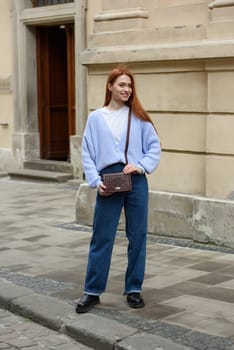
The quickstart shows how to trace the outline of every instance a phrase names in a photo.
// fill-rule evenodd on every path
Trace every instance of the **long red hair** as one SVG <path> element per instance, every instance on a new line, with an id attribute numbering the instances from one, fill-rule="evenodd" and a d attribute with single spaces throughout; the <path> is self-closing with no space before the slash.
<path id="1" fill-rule="evenodd" d="M 135 80 L 132 73 L 126 68 L 124 66 L 120 66 L 113 69 L 109 74 L 108 79 L 107 77 L 105 96 L 104 105 L 102 106 L 106 106 L 110 104 L 112 94 L 109 88 L 108 89 L 109 85 L 113 85 L 115 81 L 119 76 L 123 75 L 127 75 L 131 80 L 132 89 L 132 93 L 127 102 L 126 103 L 131 109 L 135 116 L 140 119 L 151 123 L 154 125 L 149 115 L 145 109 L 144 109 L 139 100 L 136 93 L 136 87 Z"/>

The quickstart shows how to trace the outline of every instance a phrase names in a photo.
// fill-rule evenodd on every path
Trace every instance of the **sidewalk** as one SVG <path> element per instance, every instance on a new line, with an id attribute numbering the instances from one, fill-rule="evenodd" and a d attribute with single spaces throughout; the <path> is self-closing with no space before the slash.
<path id="1" fill-rule="evenodd" d="M 101 303 L 88 314 L 78 315 L 74 312 L 76 303 L 82 293 L 91 229 L 74 225 L 76 189 L 65 184 L 33 183 L 29 182 L 13 181 L 3 177 L 0 182 L 0 306 L 72 337 L 88 346 L 98 349 L 165 350 L 234 350 L 234 249 L 218 249 L 208 250 L 191 242 L 149 236 L 148 241 L 147 267 L 143 295 L 147 306 L 140 310 L 129 309 L 122 294 L 125 268 L 127 242 L 123 233 L 119 233 L 116 240 L 107 290 L 101 297 Z"/>

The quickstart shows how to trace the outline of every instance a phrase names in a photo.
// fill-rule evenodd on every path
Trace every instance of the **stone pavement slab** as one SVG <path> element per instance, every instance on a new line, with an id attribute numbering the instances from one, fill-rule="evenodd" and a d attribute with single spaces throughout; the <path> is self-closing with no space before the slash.
<path id="1" fill-rule="evenodd" d="M 75 197 L 78 190 L 65 184 L 48 184 L 14 181 L 2 177 L 0 181 L 0 285 L 0 302 L 3 307 L 22 314 L 39 322 L 63 332 L 70 332 L 73 337 L 83 337 L 83 342 L 89 342 L 93 339 L 96 347 L 100 346 L 104 335 L 105 343 L 128 349 L 138 349 L 142 340 L 147 344 L 145 348 L 150 350 L 154 343 L 163 350 L 188 348 L 198 350 L 234 350 L 234 250 L 222 247 L 207 246 L 186 240 L 148 235 L 146 273 L 143 294 L 146 304 L 145 309 L 135 310 L 129 308 L 123 295 L 124 276 L 127 262 L 126 256 L 127 242 L 124 232 L 118 232 L 113 253 L 112 263 L 106 292 L 101 297 L 101 303 L 86 315 L 76 315 L 75 306 L 82 293 L 86 268 L 88 248 L 92 229 L 75 224 Z M 85 324 L 90 325 L 87 333 Z M 114 324 L 115 334 L 110 327 Z M 127 335 L 121 333 L 123 328 Z"/>

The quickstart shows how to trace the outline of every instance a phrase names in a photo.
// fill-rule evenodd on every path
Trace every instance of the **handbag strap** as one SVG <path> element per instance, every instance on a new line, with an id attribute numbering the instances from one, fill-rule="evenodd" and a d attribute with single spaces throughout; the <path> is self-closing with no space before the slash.
<path id="1" fill-rule="evenodd" d="M 129 106 L 128 118 L 127 133 L 126 137 L 125 152 L 125 159 L 127 165 L 128 163 L 128 159 L 127 155 L 129 142 L 130 129 L 131 123 L 131 109 Z"/>

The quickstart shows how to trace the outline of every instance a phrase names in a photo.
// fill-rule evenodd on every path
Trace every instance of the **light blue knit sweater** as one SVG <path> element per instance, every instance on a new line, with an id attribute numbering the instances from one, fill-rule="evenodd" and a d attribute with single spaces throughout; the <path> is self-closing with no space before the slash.
<path id="1" fill-rule="evenodd" d="M 112 133 L 101 113 L 101 109 L 98 109 L 90 113 L 85 128 L 82 143 L 82 157 L 83 167 L 86 179 L 90 187 L 94 188 L 98 187 L 101 182 L 99 172 L 108 165 L 119 162 L 125 163 L 125 154 L 124 156 L 127 126 L 126 127 L 119 144 L 116 144 Z M 151 123 L 143 121 L 135 117 L 132 112 L 128 152 L 128 162 L 135 165 L 147 173 L 151 173 L 155 170 L 159 163 L 161 154 L 160 141 Z"/>

